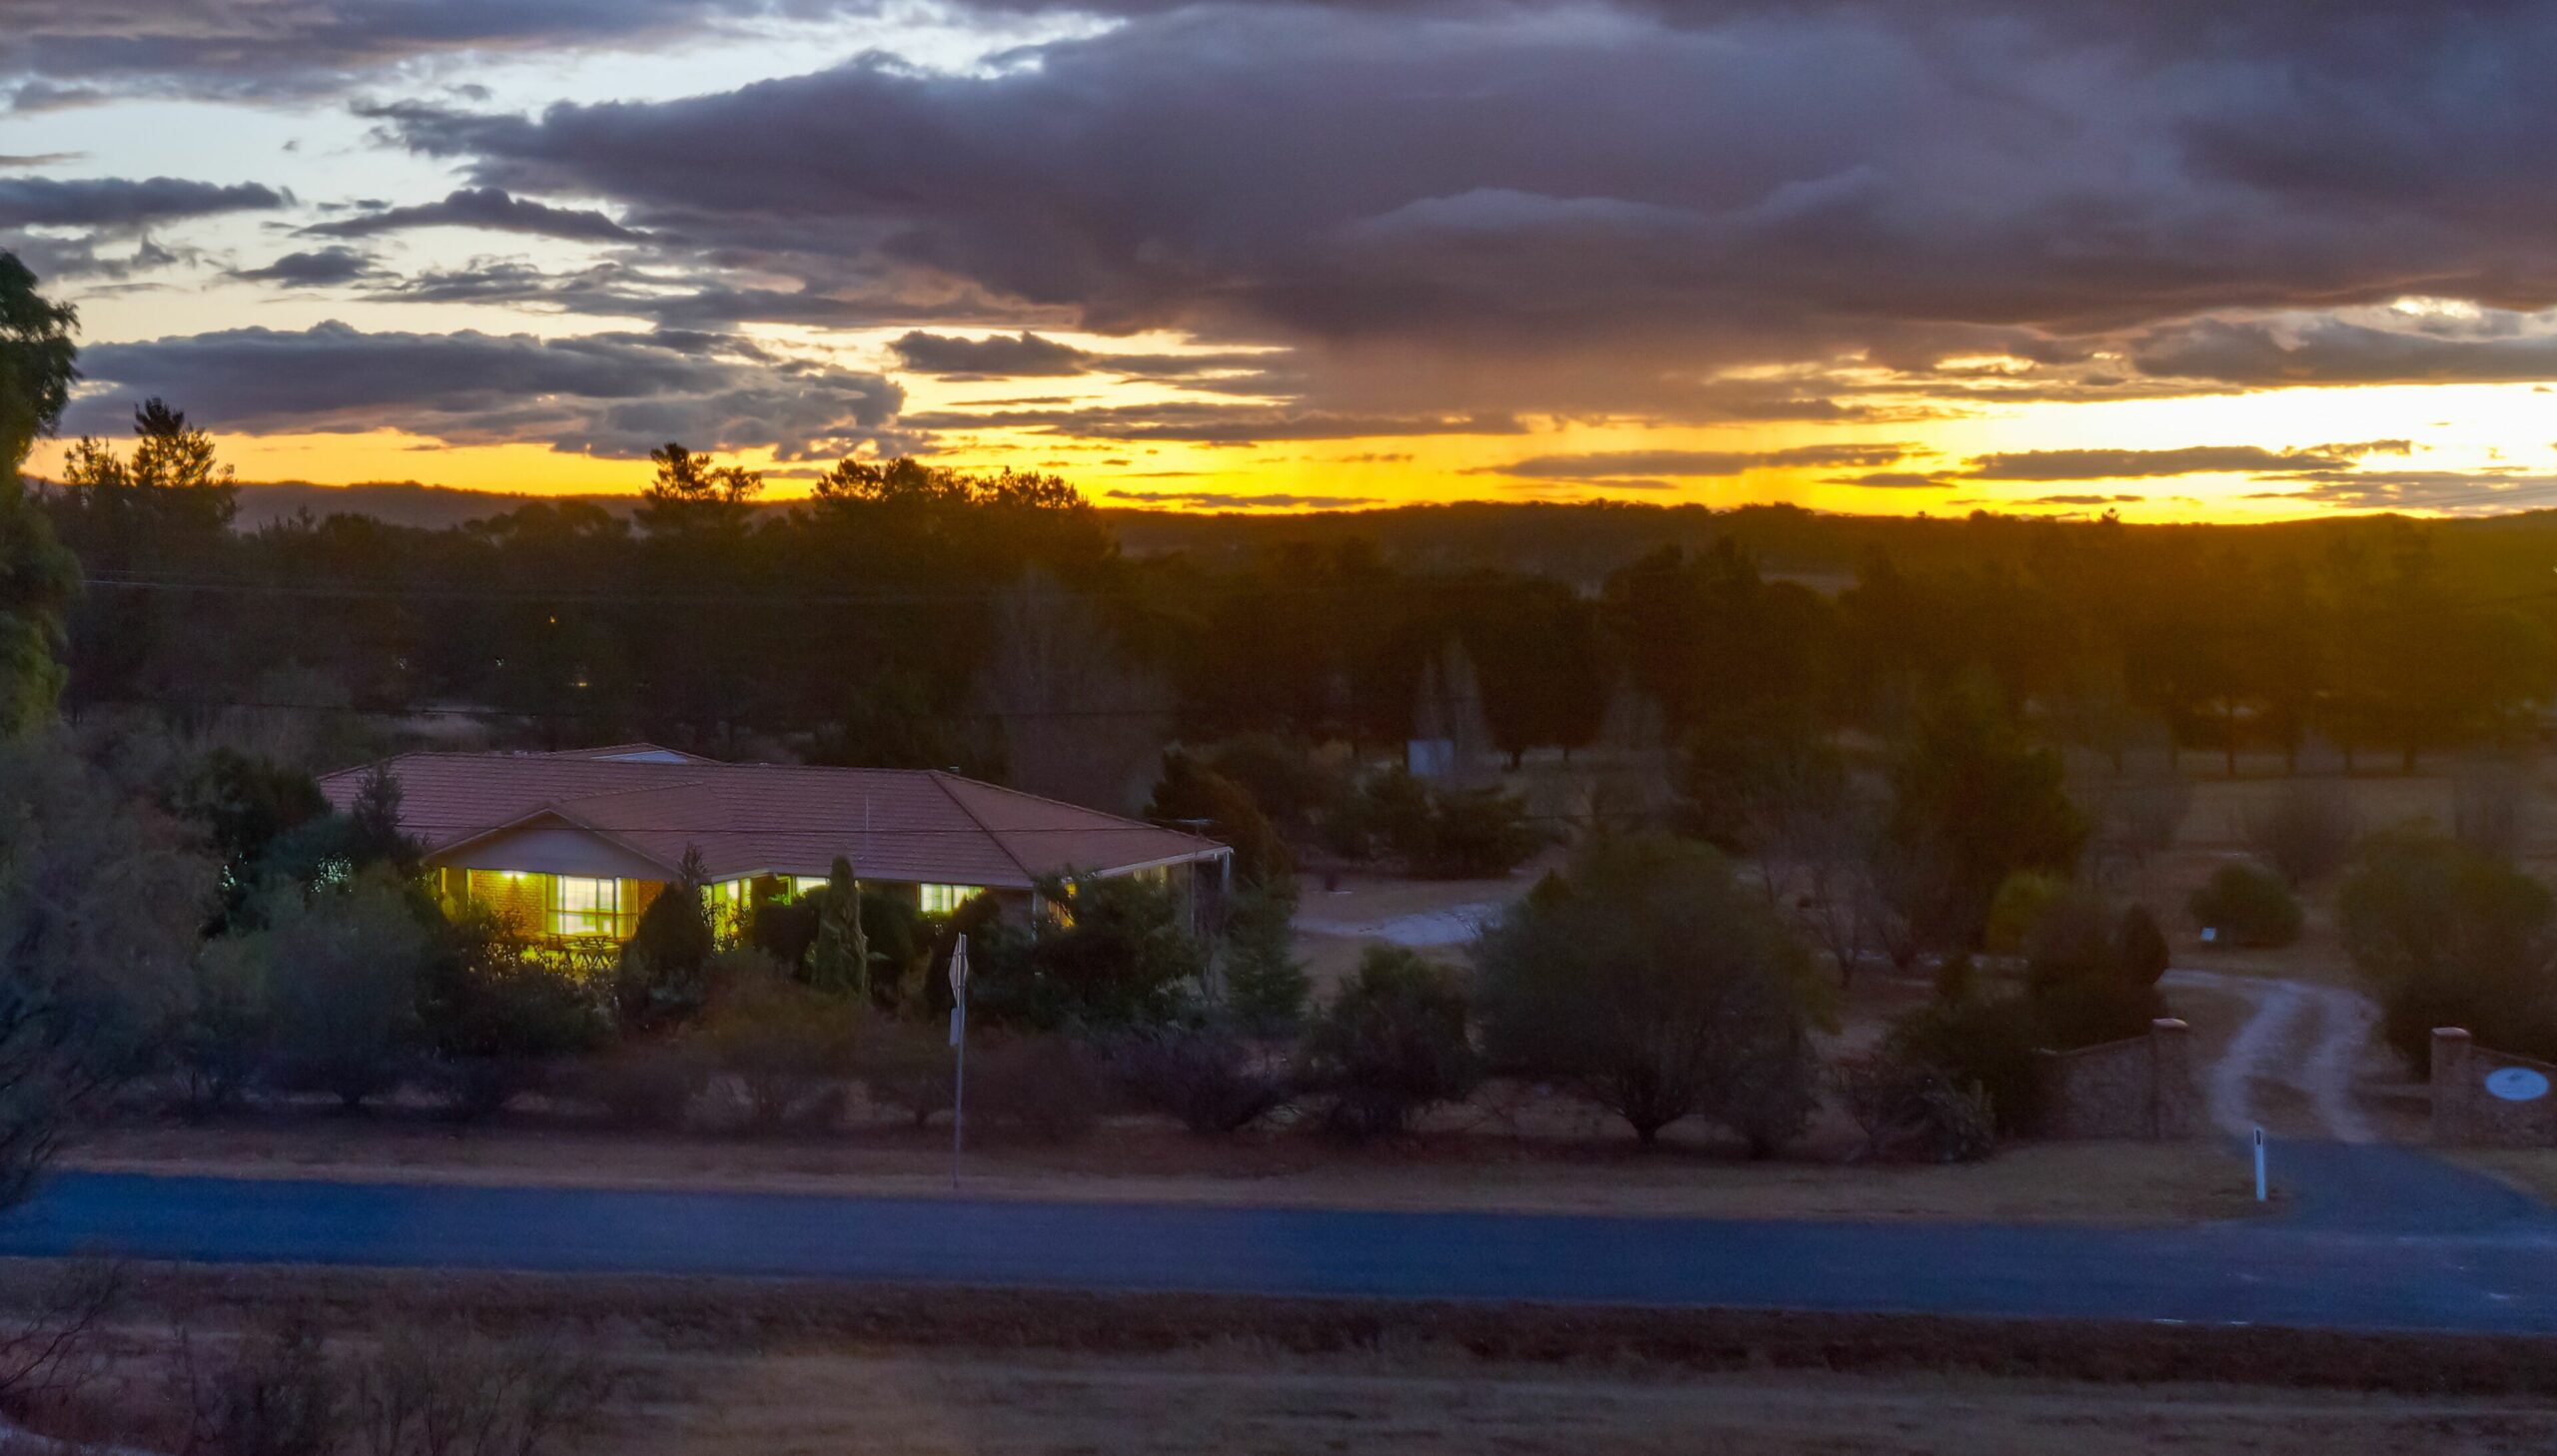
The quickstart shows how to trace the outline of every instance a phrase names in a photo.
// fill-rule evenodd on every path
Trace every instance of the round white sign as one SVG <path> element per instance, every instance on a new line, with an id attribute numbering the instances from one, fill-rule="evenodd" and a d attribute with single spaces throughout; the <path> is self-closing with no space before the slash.
<path id="1" fill-rule="evenodd" d="M 2484 1081 L 2485 1088 L 2493 1096 L 2510 1101 L 2527 1101 L 2539 1099 L 2550 1092 L 2550 1080 L 2540 1073 L 2519 1067 L 2506 1067 L 2489 1074 Z"/>

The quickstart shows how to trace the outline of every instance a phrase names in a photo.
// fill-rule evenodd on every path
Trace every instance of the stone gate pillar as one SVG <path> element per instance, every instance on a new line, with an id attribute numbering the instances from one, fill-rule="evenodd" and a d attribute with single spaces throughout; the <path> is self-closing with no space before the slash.
<path id="1" fill-rule="evenodd" d="M 2456 1145 L 2469 1140 L 2470 1104 L 2474 1091 L 2470 1076 L 2471 1036 L 2465 1029 L 2437 1027 L 2430 1036 L 2431 1138 L 2437 1143 Z"/>

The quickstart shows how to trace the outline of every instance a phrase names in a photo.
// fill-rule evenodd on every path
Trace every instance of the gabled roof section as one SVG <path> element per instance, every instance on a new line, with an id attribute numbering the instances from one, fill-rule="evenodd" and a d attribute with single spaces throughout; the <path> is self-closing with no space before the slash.
<path id="1" fill-rule="evenodd" d="M 825 875 L 836 857 L 849 858 L 865 879 L 1019 889 L 1066 870 L 1103 875 L 1218 856 L 1224 847 L 1201 837 L 936 771 L 826 768 L 595 756 L 590 750 L 571 754 L 418 753 L 388 762 L 403 788 L 403 826 L 437 862 L 466 864 L 468 847 L 554 819 L 660 864 L 674 866 L 695 849 L 713 880 L 756 874 Z M 337 807 L 352 805 L 365 771 L 349 770 L 321 780 L 322 790 Z"/>
<path id="2" fill-rule="evenodd" d="M 541 756 L 567 759 L 632 762 L 709 764 L 717 761 L 647 742 L 629 743 L 555 752 Z"/>

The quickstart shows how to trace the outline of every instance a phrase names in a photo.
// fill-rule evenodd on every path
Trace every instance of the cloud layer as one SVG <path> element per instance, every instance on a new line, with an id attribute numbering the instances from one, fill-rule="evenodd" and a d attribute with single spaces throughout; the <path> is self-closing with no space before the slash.
<path id="1" fill-rule="evenodd" d="M 93 346 L 80 361 L 91 382 L 64 422 L 70 432 L 115 430 L 138 397 L 163 394 L 229 430 L 351 432 L 391 428 L 461 444 L 535 442 L 583 453 L 634 457 L 671 438 L 710 451 L 772 445 L 787 459 L 825 458 L 889 437 L 904 393 L 884 377 L 774 357 L 743 341 L 709 336 L 613 335 L 547 341 L 523 335 L 365 333 L 334 322 L 296 333 L 254 328 L 146 343 Z"/>
<path id="2" fill-rule="evenodd" d="M 593 242 L 635 242 L 645 236 L 625 228 L 601 212 L 553 207 L 512 197 L 494 188 L 460 189 L 433 203 L 374 210 L 359 216 L 315 225 L 302 230 L 314 236 L 355 239 L 426 227 L 448 226 Z"/>
<path id="3" fill-rule="evenodd" d="M 32 227 L 81 228 L 112 232 L 179 220 L 232 212 L 273 210 L 287 205 L 287 195 L 256 183 L 221 186 L 166 177 L 137 180 L 108 178 L 72 180 L 20 177 L 0 179 L 0 230 Z"/>
<path id="4" fill-rule="evenodd" d="M 881 428 L 1208 443 L 1517 432 L 1550 418 L 1632 426 L 1785 421 L 1875 428 L 2004 403 L 2151 397 L 2286 385 L 2537 380 L 2557 375 L 2557 7 L 2528 0 L 956 0 L 931 12 L 954 26 L 1079 15 L 1071 34 L 954 71 L 870 51 L 811 73 L 674 98 L 505 110 L 428 84 L 445 60 L 663 47 L 903 11 L 876 0 L 16 0 L 0 44 L 0 87 L 30 110 L 135 94 L 354 99 L 383 139 L 456 172 L 459 189 L 297 222 L 328 245 L 223 265 L 246 284 L 360 290 L 367 302 L 487 305 L 655 325 L 657 331 L 545 344 L 499 336 L 241 331 L 96 349 L 126 376 L 200 380 L 266 428 L 342 428 L 375 406 L 446 438 L 535 438 L 625 452 L 647 418 L 696 423 L 686 443 L 768 443 L 802 454 Z M 2363 456 L 2203 444 L 2144 450 L 2008 451 L 1929 471 L 1878 445 L 1788 459 L 1718 450 L 1529 456 L 1485 472 L 1520 482 L 1644 487 L 1785 466 L 1880 490 L 1970 480 L 2067 481 L 2232 472 L 2297 477 L 2366 472 Z M 280 188 L 171 179 L 71 181 L 0 174 L 0 230 L 86 230 L 134 244 L 126 255 L 47 235 L 44 256 L 95 275 L 148 267 L 143 230 L 291 205 Z M 892 331 L 895 368 L 947 380 L 1105 376 L 1169 385 L 1155 403 L 956 405 L 904 418 L 885 378 L 759 355 L 735 336 L 757 324 Z M 448 254 L 406 274 L 344 244 L 442 226 L 594 248 L 477 259 Z M 364 405 L 348 391 L 390 356 L 416 362 L 421 380 Z M 1148 355 L 1096 342 L 1156 330 L 1197 341 L 1190 351 Z M 224 376 L 216 361 L 273 364 L 274 383 Z M 472 390 L 475 365 L 535 391 Z M 681 334 L 724 340 L 706 353 L 666 345 Z"/>

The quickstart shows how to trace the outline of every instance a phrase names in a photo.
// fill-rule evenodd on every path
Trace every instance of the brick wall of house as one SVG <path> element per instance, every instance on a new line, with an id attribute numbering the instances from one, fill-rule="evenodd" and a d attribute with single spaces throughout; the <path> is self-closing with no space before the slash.
<path id="1" fill-rule="evenodd" d="M 2487 1078 L 2507 1068 L 2533 1071 L 2557 1088 L 2557 1066 L 2476 1046 L 2466 1030 L 2445 1027 L 2432 1033 L 2431 1055 L 2432 1140 L 2452 1145 L 2557 1146 L 2557 1092 L 2519 1102 L 2498 1097 L 2487 1090 Z"/>
<path id="2" fill-rule="evenodd" d="M 2190 1028 L 2178 1019 L 2159 1019 L 2145 1036 L 2084 1049 L 2040 1054 L 2044 1095 L 2043 1134 L 2062 1138 L 2179 1138 L 2192 1135 L 2199 1125 L 2200 1098 L 2193 1071 Z"/>
<path id="3" fill-rule="evenodd" d="M 532 875 L 509 876 L 499 871 L 467 870 L 467 903 L 483 909 L 520 934 L 537 935 L 547 931 L 546 878 Z"/>

